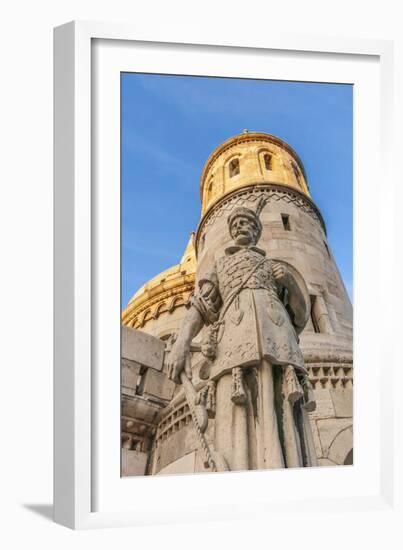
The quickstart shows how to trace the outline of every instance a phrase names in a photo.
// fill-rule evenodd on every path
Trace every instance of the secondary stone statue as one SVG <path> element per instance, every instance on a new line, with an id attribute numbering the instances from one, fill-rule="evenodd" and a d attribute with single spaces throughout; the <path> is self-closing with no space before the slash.
<path id="1" fill-rule="evenodd" d="M 256 211 L 243 207 L 235 208 L 227 219 L 229 231 L 234 244 L 225 249 L 225 254 L 214 261 L 207 271 L 197 273 L 197 290 L 180 332 L 169 354 L 168 365 L 170 377 L 178 383 L 184 380 L 184 372 L 191 379 L 189 356 L 193 340 L 204 326 L 208 327 L 202 343 L 202 351 L 210 360 L 211 368 L 207 376 L 216 385 L 215 406 L 214 451 L 224 458 L 229 470 L 237 470 L 311 466 L 317 464 L 307 412 L 315 407 L 297 335 L 305 326 L 309 313 L 306 297 L 300 284 L 287 264 L 269 259 L 264 251 L 256 246 L 262 233 L 262 226 L 259 215 L 265 204 L 262 200 Z"/>

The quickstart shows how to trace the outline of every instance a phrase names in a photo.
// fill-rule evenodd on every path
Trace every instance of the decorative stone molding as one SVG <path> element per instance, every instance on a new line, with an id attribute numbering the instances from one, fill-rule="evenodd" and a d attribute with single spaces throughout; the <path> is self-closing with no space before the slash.
<path id="1" fill-rule="evenodd" d="M 172 289 L 164 292 L 161 288 L 161 292 L 151 299 L 139 305 L 135 302 L 130 303 L 123 314 L 122 325 L 136 328 L 142 328 L 147 321 L 151 319 L 156 320 L 163 313 L 167 312 L 171 313 L 177 308 L 187 305 L 193 292 L 195 283 L 195 274 L 186 276 L 187 282 Z"/>
<path id="2" fill-rule="evenodd" d="M 266 143 L 269 145 L 275 145 L 284 150 L 294 158 L 306 182 L 307 180 L 306 173 L 302 161 L 294 149 L 286 142 L 274 135 L 262 132 L 254 132 L 244 131 L 244 132 L 230 138 L 215 149 L 206 161 L 200 180 L 200 196 L 203 202 L 203 192 L 206 176 L 209 172 L 213 164 L 216 163 L 220 156 L 226 153 L 233 148 L 245 143 L 254 143 L 259 144 Z"/>
<path id="3" fill-rule="evenodd" d="M 327 454 L 327 458 L 331 460 L 337 464 L 345 464 L 347 458 L 352 451 L 353 431 L 353 426 L 351 425 L 340 431 L 334 439 L 330 446 Z"/>
<path id="4" fill-rule="evenodd" d="M 316 365 L 306 364 L 310 381 L 312 382 L 313 389 L 352 389 L 353 385 L 353 371 L 352 364 L 346 363 L 348 364 L 314 364 Z"/>
<path id="5" fill-rule="evenodd" d="M 302 347 L 305 363 L 313 365 L 317 363 L 320 364 L 324 363 L 327 364 L 332 364 L 341 365 L 345 364 L 352 365 L 353 361 L 353 356 L 351 352 L 345 351 L 341 348 L 328 351 L 330 344 L 323 345 L 323 342 L 316 344 L 317 348 L 311 349 L 306 349 Z"/>
<path id="6" fill-rule="evenodd" d="M 226 195 L 220 200 L 203 216 L 198 227 L 195 240 L 196 256 L 199 250 L 200 241 L 204 240 L 207 229 L 215 222 L 218 217 L 227 216 L 235 207 L 245 206 L 253 209 L 261 197 L 267 198 L 267 203 L 283 201 L 287 204 L 292 204 L 301 209 L 309 215 L 321 225 L 326 235 L 326 229 L 324 221 L 317 207 L 309 197 L 294 188 L 281 184 L 272 183 L 268 184 L 258 184 L 252 183 L 248 185 L 234 190 Z"/>
<path id="7" fill-rule="evenodd" d="M 156 434 L 155 439 L 155 445 L 157 446 L 168 438 L 174 433 L 178 431 L 192 422 L 192 418 L 191 413 L 187 404 L 183 400 L 182 403 L 178 406 L 166 416 L 162 420 L 158 425 Z"/>

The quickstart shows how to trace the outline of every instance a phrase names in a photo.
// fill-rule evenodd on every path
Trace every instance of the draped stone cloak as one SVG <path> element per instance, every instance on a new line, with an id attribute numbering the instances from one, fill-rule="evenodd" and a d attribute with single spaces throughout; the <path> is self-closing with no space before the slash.
<path id="1" fill-rule="evenodd" d="M 217 381 L 214 447 L 225 459 L 231 471 L 235 470 L 314 466 L 317 461 L 308 417 L 293 369 L 306 374 L 303 357 L 298 344 L 298 333 L 304 328 L 309 310 L 309 299 L 303 281 L 294 268 L 284 262 L 287 272 L 280 282 L 274 278 L 273 268 L 278 261 L 268 259 L 264 251 L 254 246 L 243 247 L 231 246 L 225 250 L 225 255 L 216 259 L 210 270 L 199 274 L 196 292 L 193 303 L 216 338 L 209 339 L 216 344 L 215 359 L 210 363 L 209 380 Z M 236 381 L 240 370 L 244 373 L 243 380 L 245 400 L 241 406 L 234 401 L 234 375 Z M 290 399 L 297 388 L 297 397 Z"/>

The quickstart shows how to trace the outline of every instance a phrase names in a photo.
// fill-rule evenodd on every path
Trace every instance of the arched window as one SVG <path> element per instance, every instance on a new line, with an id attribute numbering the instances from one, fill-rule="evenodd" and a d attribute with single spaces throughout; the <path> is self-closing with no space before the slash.
<path id="1" fill-rule="evenodd" d="M 236 159 L 231 160 L 229 164 L 229 177 L 233 177 L 239 174 L 240 172 L 240 167 L 239 160 L 238 158 L 234 158 Z"/>
<path id="2" fill-rule="evenodd" d="M 266 170 L 272 170 L 272 154 L 270 153 L 264 153 L 263 157 L 264 163 Z"/>
<path id="3" fill-rule="evenodd" d="M 207 192 L 207 200 L 210 200 L 212 198 L 213 188 L 213 179 L 211 178 L 208 185 Z"/>

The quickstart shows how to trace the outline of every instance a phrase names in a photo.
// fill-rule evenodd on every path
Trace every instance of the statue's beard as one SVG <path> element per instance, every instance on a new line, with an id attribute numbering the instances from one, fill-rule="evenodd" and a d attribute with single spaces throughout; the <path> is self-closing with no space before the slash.
<path id="1" fill-rule="evenodd" d="M 234 241 L 236 245 L 245 246 L 249 245 L 254 244 L 255 239 L 249 234 L 239 233 L 239 234 L 235 236 Z"/>

